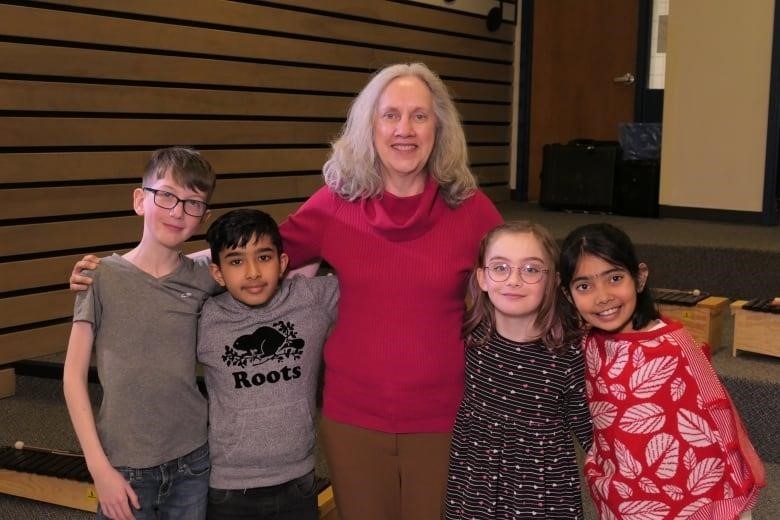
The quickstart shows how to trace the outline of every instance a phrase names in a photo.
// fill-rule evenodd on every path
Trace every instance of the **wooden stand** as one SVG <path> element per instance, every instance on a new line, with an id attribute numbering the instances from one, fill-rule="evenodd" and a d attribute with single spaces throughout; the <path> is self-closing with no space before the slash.
<path id="1" fill-rule="evenodd" d="M 7 368 L 5 369 L 0 369 L 0 398 L 10 397 L 15 394 L 15 372 L 13 368 Z"/>
<path id="2" fill-rule="evenodd" d="M 338 516 L 332 486 L 329 486 L 319 493 L 318 498 L 319 520 L 338 520 Z"/>
<path id="3" fill-rule="evenodd" d="M 91 512 L 96 512 L 98 502 L 93 484 L 68 479 L 52 477 L 4 469 L 0 469 L 0 493 L 12 495 L 59 505 Z"/>
<path id="4" fill-rule="evenodd" d="M 662 315 L 683 323 L 686 328 L 698 343 L 708 343 L 713 354 L 722 346 L 721 338 L 723 326 L 723 321 L 729 306 L 729 299 L 722 297 L 710 296 L 700 301 L 694 306 L 687 306 L 662 303 L 657 304 Z"/>
<path id="5" fill-rule="evenodd" d="M 95 513 L 98 506 L 98 499 L 94 485 L 89 476 L 83 456 L 79 453 L 65 452 L 35 447 L 14 448 L 10 447 L 0 447 L 0 493 L 12 495 Z M 326 485 L 318 495 L 319 520 L 339 520 L 332 488 L 326 480 L 322 482 Z"/>
<path id="6" fill-rule="evenodd" d="M 0 493 L 6 494 L 96 513 L 98 502 L 93 483 L 89 483 L 4 469 L 0 469 Z M 338 520 L 335 502 L 332 487 L 330 485 L 318 495 L 319 520 Z"/>
<path id="7" fill-rule="evenodd" d="M 731 303 L 731 312 L 734 317 L 734 329 L 733 356 L 737 356 L 738 351 L 746 351 L 780 357 L 780 314 L 776 314 L 742 309 L 747 302 L 743 299 Z"/>

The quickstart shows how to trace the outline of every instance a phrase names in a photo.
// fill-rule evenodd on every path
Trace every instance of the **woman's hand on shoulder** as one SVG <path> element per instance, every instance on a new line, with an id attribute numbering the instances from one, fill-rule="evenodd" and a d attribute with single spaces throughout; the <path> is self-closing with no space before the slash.
<path id="1" fill-rule="evenodd" d="M 70 284 L 70 289 L 75 292 L 87 290 L 89 286 L 92 282 L 92 278 L 82 272 L 86 270 L 96 270 L 101 259 L 98 256 L 89 254 L 85 256 L 75 264 L 69 280 Z"/>

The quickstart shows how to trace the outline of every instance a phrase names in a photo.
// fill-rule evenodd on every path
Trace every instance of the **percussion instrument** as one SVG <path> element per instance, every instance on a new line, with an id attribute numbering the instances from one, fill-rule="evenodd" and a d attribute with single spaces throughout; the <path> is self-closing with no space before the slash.
<path id="1" fill-rule="evenodd" d="M 94 485 L 83 455 L 79 453 L 26 446 L 20 440 L 13 446 L 0 447 L 0 493 L 12 495 L 92 512 L 97 510 L 98 500 Z M 328 479 L 319 477 L 318 482 L 318 498 L 319 516 L 321 520 L 337 520 L 336 508 L 332 488 Z"/>
<path id="2" fill-rule="evenodd" d="M 682 323 L 699 344 L 708 344 L 712 353 L 722 346 L 723 321 L 729 305 L 729 299 L 722 297 L 712 296 L 705 292 L 695 289 L 690 291 L 669 289 L 654 289 L 653 296 L 662 315 Z"/>
<path id="3" fill-rule="evenodd" d="M 739 351 L 745 351 L 780 357 L 780 312 L 780 298 L 758 298 L 747 301 L 743 300 L 734 301 L 731 305 L 731 311 L 734 318 L 734 337 L 732 354 L 736 357 Z"/>
<path id="4" fill-rule="evenodd" d="M 746 310 L 771 313 L 776 314 L 780 314 L 780 298 L 758 298 L 747 301 L 742 308 Z"/>
<path id="5" fill-rule="evenodd" d="M 658 288 L 653 290 L 653 296 L 656 302 L 668 304 L 688 306 L 693 306 L 710 296 L 709 294 L 696 289 L 690 291 L 670 289 L 664 289 Z"/>
<path id="6" fill-rule="evenodd" d="M 15 447 L 0 447 L 0 492 L 12 495 L 92 512 L 96 511 L 98 502 L 95 490 L 83 456 L 78 453 L 31 447 L 24 447 L 23 443 L 17 442 Z"/>

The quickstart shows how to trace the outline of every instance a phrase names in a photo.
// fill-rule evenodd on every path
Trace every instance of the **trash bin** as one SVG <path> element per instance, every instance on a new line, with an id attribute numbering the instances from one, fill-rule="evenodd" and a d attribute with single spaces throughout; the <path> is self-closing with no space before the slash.
<path id="1" fill-rule="evenodd" d="M 661 123 L 649 123 L 641 122 L 639 123 L 623 123 L 619 125 L 619 139 L 623 152 L 623 160 L 660 160 L 661 138 Z"/>
<path id="2" fill-rule="evenodd" d="M 625 123 L 619 125 L 619 140 L 623 151 L 623 155 L 616 172 L 615 189 L 615 212 L 622 215 L 645 217 L 658 217 L 659 205 L 661 123 Z"/>

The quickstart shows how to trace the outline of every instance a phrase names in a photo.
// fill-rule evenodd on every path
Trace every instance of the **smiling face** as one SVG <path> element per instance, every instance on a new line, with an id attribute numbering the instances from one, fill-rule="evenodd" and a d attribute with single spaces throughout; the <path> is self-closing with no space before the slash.
<path id="1" fill-rule="evenodd" d="M 199 218 L 185 213 L 183 202 L 177 202 L 173 208 L 168 209 L 158 206 L 155 202 L 155 194 L 142 188 L 136 188 L 133 194 L 134 209 L 137 214 L 144 217 L 144 241 L 153 240 L 165 247 L 177 249 L 196 232 L 200 224 L 208 220 L 209 211 Z M 196 189 L 188 188 L 175 181 L 169 170 L 164 176 L 145 186 L 159 191 L 159 196 L 166 199 L 175 200 L 174 197 L 181 201 L 190 200 L 197 200 L 205 203 L 207 199 L 207 194 Z"/>
<path id="2" fill-rule="evenodd" d="M 385 88 L 378 100 L 375 111 L 373 125 L 374 145 L 381 162 L 382 176 L 394 178 L 401 178 L 413 176 L 426 171 L 426 166 L 434 145 L 436 134 L 436 117 L 434 112 L 431 92 L 425 83 L 415 76 L 402 76 L 391 81 Z"/>
<path id="3" fill-rule="evenodd" d="M 636 282 L 627 269 L 611 264 L 596 255 L 583 254 L 579 259 L 568 289 L 574 304 L 585 321 L 593 327 L 612 333 L 634 331 L 632 320 L 637 304 L 637 294 L 644 286 L 648 272 L 645 264 L 640 264 L 639 278 Z"/>
<path id="4" fill-rule="evenodd" d="M 523 329 L 528 337 L 538 336 L 539 332 L 532 329 L 543 300 L 547 286 L 545 278 L 551 274 L 544 271 L 550 264 L 538 239 L 531 232 L 502 232 L 495 237 L 485 250 L 484 265 L 476 271 L 478 284 L 487 295 L 494 307 L 497 329 L 503 336 L 508 336 L 506 331 Z M 492 279 L 487 269 L 494 268 L 502 264 L 511 267 L 507 280 L 497 282 Z M 523 280 L 523 275 L 528 279 L 539 279 L 534 283 L 529 283 Z M 518 267 L 530 271 L 531 275 L 522 274 Z M 498 279 L 503 277 L 493 276 Z"/>
<path id="5" fill-rule="evenodd" d="M 228 290 L 234 298 L 249 306 L 256 306 L 263 305 L 271 299 L 276 292 L 280 279 L 287 267 L 288 259 L 286 254 L 279 254 L 271 239 L 265 235 L 258 237 L 254 235 L 245 246 L 227 249 L 223 249 L 219 254 L 219 264 L 211 264 L 212 275 L 217 282 Z"/>

